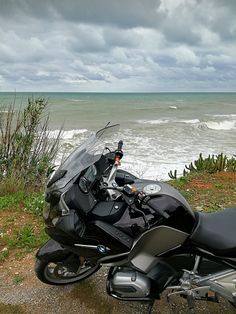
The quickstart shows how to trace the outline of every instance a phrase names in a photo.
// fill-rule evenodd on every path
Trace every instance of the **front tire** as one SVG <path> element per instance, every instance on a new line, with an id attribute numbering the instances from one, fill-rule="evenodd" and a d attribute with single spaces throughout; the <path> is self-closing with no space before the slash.
<path id="1" fill-rule="evenodd" d="M 80 265 L 76 271 L 72 271 L 68 270 L 67 265 L 62 263 L 64 261 L 57 262 L 53 262 L 37 259 L 36 258 L 35 268 L 35 272 L 38 279 L 44 283 L 52 285 L 65 285 L 70 284 L 81 281 L 87 278 L 96 272 L 100 267 L 100 265 L 90 263 L 86 260 Z"/>

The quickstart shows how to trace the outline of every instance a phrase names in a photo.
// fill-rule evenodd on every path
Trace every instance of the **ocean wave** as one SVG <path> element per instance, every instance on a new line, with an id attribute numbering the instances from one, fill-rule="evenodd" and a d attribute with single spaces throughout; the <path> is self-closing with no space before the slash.
<path id="1" fill-rule="evenodd" d="M 198 119 L 188 119 L 184 120 L 175 120 L 174 122 L 180 123 L 193 124 L 200 123 L 200 120 Z"/>
<path id="2" fill-rule="evenodd" d="M 170 122 L 170 120 L 166 119 L 159 119 L 155 120 L 138 120 L 135 122 L 142 124 L 165 124 Z"/>
<path id="3" fill-rule="evenodd" d="M 191 136 L 196 133 L 187 132 L 183 126 L 184 124 L 174 125 L 176 131 L 172 132 L 172 127 L 168 133 L 161 132 L 157 133 L 152 131 L 145 127 L 137 133 L 137 125 L 135 130 L 129 128 L 121 130 L 116 137 L 107 144 L 110 149 L 116 148 L 118 139 L 124 140 L 124 157 L 122 160 L 122 168 L 135 174 L 139 177 L 155 180 L 168 180 L 168 171 L 177 169 L 179 175 L 183 172 L 184 166 L 197 158 L 201 151 L 204 155 L 221 153 L 222 145 L 227 144 L 227 138 L 220 136 L 221 131 L 216 132 L 217 138 L 205 137 L 205 132 L 197 132 L 199 137 Z M 55 164 L 58 165 L 64 160 L 73 149 L 81 144 L 90 132 L 83 129 L 65 131 L 66 139 L 62 139 L 59 152 Z M 194 124 L 187 124 L 186 127 L 195 128 L 199 125 L 204 125 L 207 130 L 207 123 L 198 123 L 196 118 L 191 120 L 185 120 L 187 123 L 194 122 Z M 231 154 L 234 152 L 235 146 L 233 142 L 226 146 L 225 154 Z M 158 128 L 158 125 L 153 127 Z"/>
<path id="4" fill-rule="evenodd" d="M 155 120 L 140 120 L 136 121 L 139 123 L 146 124 L 158 124 L 175 123 L 180 123 L 191 124 L 195 124 L 200 123 L 200 120 L 198 119 L 177 119 L 173 120 L 169 119 L 159 119 Z"/>
<path id="5" fill-rule="evenodd" d="M 87 129 L 74 129 L 72 130 L 62 131 L 61 138 L 64 139 L 71 139 L 75 138 L 80 135 L 88 131 Z M 55 130 L 51 131 L 49 136 L 53 138 L 57 137 L 60 131 L 60 130 L 56 129 L 58 130 Z"/>
<path id="6" fill-rule="evenodd" d="M 217 121 L 211 121 L 203 122 L 198 125 L 198 128 L 204 129 L 221 130 L 229 130 L 236 129 L 236 120 L 230 120 L 232 121 L 226 120 L 222 120 L 224 121 L 215 122 Z"/>
<path id="7" fill-rule="evenodd" d="M 65 101 L 76 102 L 85 102 L 85 100 L 83 99 L 77 99 L 69 98 L 64 100 L 67 100 Z"/>
<path id="8" fill-rule="evenodd" d="M 236 114 L 206 114 L 206 116 L 210 116 L 216 118 L 235 118 L 236 116 Z"/>

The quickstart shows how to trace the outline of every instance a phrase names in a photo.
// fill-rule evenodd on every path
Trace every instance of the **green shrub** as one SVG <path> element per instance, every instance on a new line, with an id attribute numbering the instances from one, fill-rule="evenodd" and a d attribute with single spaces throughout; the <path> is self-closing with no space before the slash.
<path id="1" fill-rule="evenodd" d="M 49 122 L 49 116 L 45 112 L 47 101 L 42 98 L 29 98 L 26 107 L 22 110 L 16 111 L 14 106 L 0 108 L 0 185 L 7 190 L 14 190 L 15 186 L 18 186 L 25 188 L 27 186 L 31 186 L 39 187 L 43 185 L 47 176 L 53 170 L 52 163 L 58 150 L 59 139 L 61 132 L 59 132 L 57 138 L 51 138 L 48 126 Z"/>

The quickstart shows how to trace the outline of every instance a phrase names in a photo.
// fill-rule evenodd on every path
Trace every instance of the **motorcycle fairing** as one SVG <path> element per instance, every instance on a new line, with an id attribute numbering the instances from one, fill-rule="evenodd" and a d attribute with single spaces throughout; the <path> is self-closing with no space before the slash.
<path id="1" fill-rule="evenodd" d="M 131 250 L 129 254 L 129 259 L 131 262 L 131 264 L 141 271 L 146 273 L 150 271 L 155 264 L 159 261 L 157 256 L 163 254 L 167 251 L 172 250 L 180 246 L 185 242 L 189 235 L 189 234 L 173 228 L 166 226 L 162 225 L 151 229 L 145 232 L 135 241 Z"/>
<path id="2" fill-rule="evenodd" d="M 111 126 L 107 126 L 96 133 L 91 135 L 84 143 L 74 150 L 62 164 L 54 174 L 48 183 L 47 188 L 48 192 L 55 191 L 59 191 L 63 193 L 69 189 L 82 171 L 90 166 L 100 159 L 104 150 L 105 146 L 104 139 L 113 134 L 119 129 L 119 123 Z"/>
<path id="3" fill-rule="evenodd" d="M 71 253 L 70 251 L 61 246 L 61 244 L 54 240 L 53 239 L 49 239 L 45 244 L 41 246 L 39 250 L 37 252 L 36 257 L 41 260 L 54 262 L 62 260 L 69 256 Z"/>

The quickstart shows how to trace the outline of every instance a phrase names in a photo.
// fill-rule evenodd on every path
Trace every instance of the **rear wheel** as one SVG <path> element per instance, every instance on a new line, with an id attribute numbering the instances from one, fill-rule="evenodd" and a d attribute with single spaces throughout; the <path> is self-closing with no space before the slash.
<path id="1" fill-rule="evenodd" d="M 90 261 L 88 261 L 80 257 L 78 265 L 71 267 L 71 265 L 66 263 L 66 261 L 55 261 L 50 262 L 50 261 L 41 260 L 37 259 L 35 265 L 35 272 L 39 280 L 47 284 L 54 285 L 63 285 L 75 283 L 87 278 L 96 272 L 100 267 L 100 266 Z"/>

